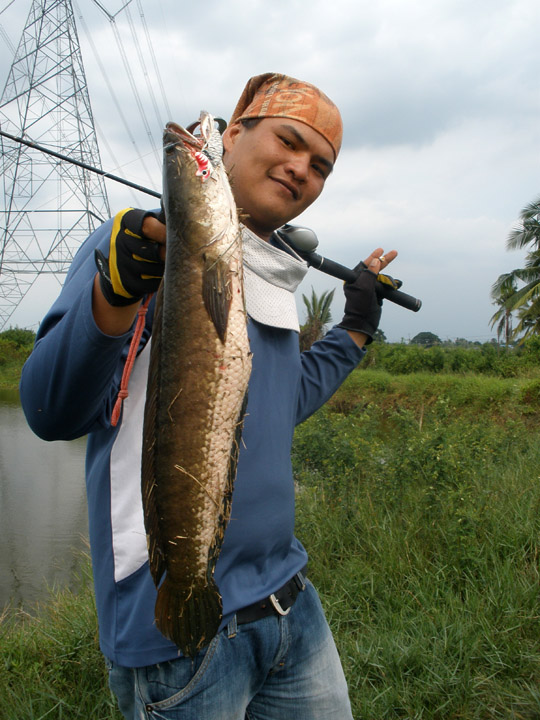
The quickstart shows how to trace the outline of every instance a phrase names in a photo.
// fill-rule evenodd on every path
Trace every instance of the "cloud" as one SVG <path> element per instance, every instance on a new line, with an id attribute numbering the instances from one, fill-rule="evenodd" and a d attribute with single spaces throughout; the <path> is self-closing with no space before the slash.
<path id="1" fill-rule="evenodd" d="M 523 255 L 505 251 L 506 238 L 522 207 L 539 195 L 537 163 L 539 141 L 538 38 L 540 7 L 536 0 L 494 0 L 488 5 L 461 0 L 379 0 L 376 4 L 356 1 L 254 0 L 207 1 L 203 7 L 171 0 L 141 1 L 172 117 L 167 115 L 136 3 L 132 3 L 131 12 L 163 122 L 170 119 L 187 124 L 204 108 L 228 118 L 249 76 L 268 71 L 284 72 L 319 85 L 341 108 L 345 127 L 343 151 L 321 198 L 297 220 L 318 232 L 321 253 L 352 267 L 375 247 L 397 248 L 400 254 L 390 270 L 404 281 L 404 289 L 422 298 L 423 308 L 417 315 L 385 303 L 382 326 L 390 340 L 429 330 L 443 337 L 490 337 L 489 319 L 494 312 L 489 290 L 499 274 L 519 265 Z M 155 153 L 135 103 L 109 21 L 91 0 L 76 0 L 114 92 L 114 100 L 76 12 L 76 18 L 104 167 L 159 191 L 161 181 L 159 152 Z M 154 146 L 161 145 L 162 122 L 157 119 L 124 10 L 116 19 L 149 122 Z M 107 182 L 112 212 L 128 204 L 156 207 L 153 199 Z M 338 320 L 343 306 L 340 283 L 311 270 L 300 292 L 337 287 L 333 313 Z M 29 3 L 14 3 L 0 18 L 17 45 Z M 13 56 L 0 42 L 0 59 L 6 75 Z M 105 5 L 114 13 L 124 4 L 112 0 Z M 120 118 L 114 104 L 121 105 L 127 124 Z"/>
<path id="2" fill-rule="evenodd" d="M 363 144 L 379 146 L 398 144 L 421 144 L 432 141 L 437 135 L 471 118 L 487 118 L 490 114 L 518 117 L 537 115 L 538 105 L 536 69 L 538 62 L 538 52 L 530 24 L 534 10 L 530 2 L 500 2 L 490 5 L 490 13 L 478 12 L 478 5 L 455 2 L 423 3 L 393 1 L 378 4 L 379 14 L 370 37 L 354 42 L 355 23 L 351 23 L 350 38 L 345 34 L 341 39 L 349 54 L 348 71 L 341 79 L 340 101 L 345 116 L 355 118 L 352 130 L 347 133 L 347 143 L 354 146 Z"/>

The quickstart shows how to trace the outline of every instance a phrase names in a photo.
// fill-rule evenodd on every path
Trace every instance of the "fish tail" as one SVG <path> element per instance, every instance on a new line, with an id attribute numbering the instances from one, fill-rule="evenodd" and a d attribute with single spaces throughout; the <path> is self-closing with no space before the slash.
<path id="1" fill-rule="evenodd" d="M 155 611 L 156 624 L 161 633 L 177 645 L 184 655 L 194 657 L 198 651 L 210 643 L 218 630 L 222 615 L 222 609 L 221 596 L 212 578 L 206 585 L 180 589 L 167 575 L 158 590 Z"/>

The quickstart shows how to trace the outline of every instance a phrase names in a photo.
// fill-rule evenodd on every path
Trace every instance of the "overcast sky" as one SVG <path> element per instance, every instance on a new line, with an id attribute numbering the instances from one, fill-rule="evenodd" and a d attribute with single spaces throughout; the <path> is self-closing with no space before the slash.
<path id="1" fill-rule="evenodd" d="M 525 253 L 506 251 L 506 239 L 522 208 L 540 195 L 539 159 L 540 145 L 540 3 L 536 0 L 365 0 L 323 2 L 319 0 L 207 0 L 202 4 L 170 0 L 131 0 L 131 13 L 155 92 L 159 117 L 155 112 L 124 10 L 114 20 L 126 46 L 132 71 L 145 106 L 154 144 L 160 147 L 163 122 L 172 119 L 184 125 L 195 119 L 203 108 L 228 119 L 248 77 L 267 71 L 282 72 L 319 85 L 341 108 L 345 129 L 342 153 L 321 197 L 298 221 L 318 233 L 320 253 L 351 267 L 378 246 L 400 252 L 390 271 L 404 282 L 403 289 L 424 302 L 418 314 L 385 302 L 381 327 L 390 341 L 408 340 L 421 331 L 432 331 L 444 339 L 464 338 L 485 341 L 494 336 L 489 322 L 494 310 L 489 290 L 498 275 L 522 264 Z M 76 0 L 75 13 L 104 168 L 160 191 L 160 156 L 155 156 L 125 73 L 109 19 L 91 0 Z M 7 39 L 17 47 L 31 4 L 30 0 L 0 0 L 2 89 L 13 57 Z M 35 326 L 57 289 L 31 294 L 12 317 L 12 325 Z M 339 282 L 310 269 L 300 292 L 337 288 L 333 309 L 334 320 L 339 321 L 344 307 Z M 112 212 L 131 204 L 152 208 L 155 201 L 109 182 L 107 186 Z M 172 118 L 162 98 L 139 11 L 141 5 Z M 103 67 L 138 143 L 131 143 L 102 72 Z M 100 0 L 111 15 L 121 9 L 124 0 Z"/>

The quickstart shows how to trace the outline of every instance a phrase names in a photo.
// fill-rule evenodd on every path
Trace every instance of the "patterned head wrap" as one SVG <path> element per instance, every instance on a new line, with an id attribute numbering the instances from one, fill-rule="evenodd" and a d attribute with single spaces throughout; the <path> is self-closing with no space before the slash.
<path id="1" fill-rule="evenodd" d="M 266 73 L 249 79 L 229 123 L 251 118 L 285 117 L 300 121 L 311 127 L 324 137 L 332 146 L 335 160 L 340 150 L 343 130 L 341 117 L 338 108 L 326 95 L 313 85 L 282 74 Z"/>

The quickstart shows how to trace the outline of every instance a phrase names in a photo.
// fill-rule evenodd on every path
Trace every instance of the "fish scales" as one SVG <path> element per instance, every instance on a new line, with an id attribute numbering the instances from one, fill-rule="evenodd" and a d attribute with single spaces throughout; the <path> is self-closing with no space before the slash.
<path id="1" fill-rule="evenodd" d="M 210 115 L 201 113 L 201 139 L 170 122 L 164 133 L 164 202 L 167 230 L 167 247 L 164 278 L 156 300 L 143 436 L 142 491 L 151 573 L 158 589 L 156 608 L 156 626 L 187 655 L 193 655 L 216 634 L 222 617 L 221 598 L 212 576 L 229 516 L 251 363 L 242 280 L 242 249 L 236 208 L 221 157 L 221 139 Z"/>

